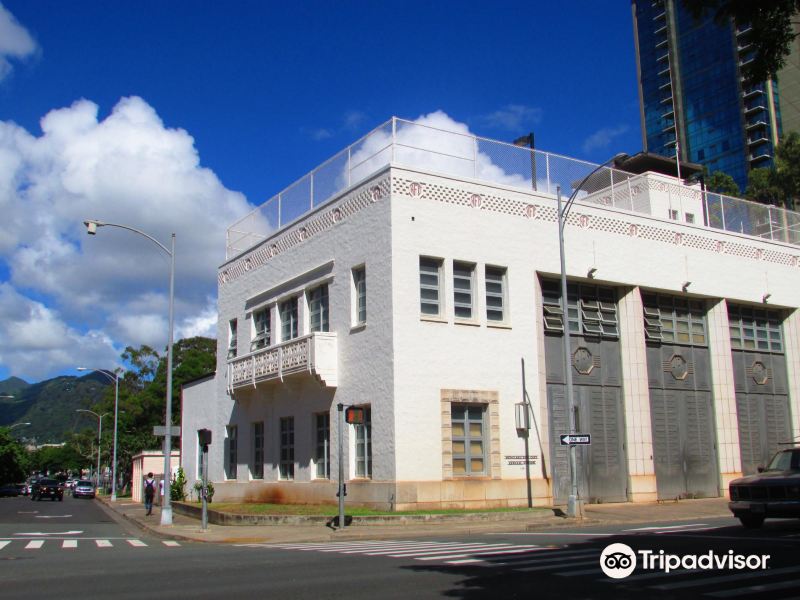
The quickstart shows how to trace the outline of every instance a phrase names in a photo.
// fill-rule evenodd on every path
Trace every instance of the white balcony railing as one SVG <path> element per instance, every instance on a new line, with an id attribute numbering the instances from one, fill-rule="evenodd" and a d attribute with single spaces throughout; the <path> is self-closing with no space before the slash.
<path id="1" fill-rule="evenodd" d="M 320 383 L 326 387 L 336 387 L 338 375 L 337 337 L 335 333 L 314 333 L 268 347 L 228 361 L 228 390 L 232 391 L 246 387 L 257 387 L 260 383 L 281 382 L 286 376 L 307 374 L 316 377 Z"/>

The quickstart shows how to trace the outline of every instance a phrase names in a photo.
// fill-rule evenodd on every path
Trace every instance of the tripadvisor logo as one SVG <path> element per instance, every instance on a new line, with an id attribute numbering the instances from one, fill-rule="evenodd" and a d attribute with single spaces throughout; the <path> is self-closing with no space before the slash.
<path id="1" fill-rule="evenodd" d="M 621 579 L 628 577 L 637 567 L 637 562 L 644 570 L 661 570 L 667 573 L 675 569 L 694 570 L 749 570 L 766 569 L 771 555 L 748 555 L 736 554 L 732 549 L 722 554 L 718 554 L 710 550 L 702 554 L 693 554 L 679 555 L 666 553 L 662 550 L 657 552 L 650 550 L 643 550 L 635 551 L 627 545 L 622 543 L 613 543 L 606 547 L 600 555 L 600 566 L 603 572 L 610 578 Z"/>

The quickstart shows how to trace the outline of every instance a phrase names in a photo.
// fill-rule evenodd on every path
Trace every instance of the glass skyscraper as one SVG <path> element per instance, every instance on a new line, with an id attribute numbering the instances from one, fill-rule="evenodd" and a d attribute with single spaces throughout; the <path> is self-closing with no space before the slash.
<path id="1" fill-rule="evenodd" d="M 710 172 L 721 171 L 732 176 L 742 191 L 746 188 L 749 169 L 772 166 L 775 148 L 782 134 L 776 81 L 746 87 L 741 80 L 740 67 L 753 58 L 748 28 L 737 28 L 733 23 L 717 24 L 711 12 L 697 22 L 678 0 L 631 0 L 636 48 L 643 143 L 645 150 L 667 156 L 676 156 L 676 146 L 682 160 L 706 165 Z"/>

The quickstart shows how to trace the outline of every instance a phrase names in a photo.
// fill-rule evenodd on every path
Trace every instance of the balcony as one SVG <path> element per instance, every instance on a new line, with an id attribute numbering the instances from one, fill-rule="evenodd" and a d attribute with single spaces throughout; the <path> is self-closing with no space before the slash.
<path id="1" fill-rule="evenodd" d="M 338 383 L 338 358 L 336 333 L 323 333 L 317 332 L 256 351 L 245 356 L 228 360 L 228 389 L 232 391 L 248 387 L 254 388 L 261 384 L 282 383 L 285 377 L 314 376 L 324 387 L 336 387 Z"/>

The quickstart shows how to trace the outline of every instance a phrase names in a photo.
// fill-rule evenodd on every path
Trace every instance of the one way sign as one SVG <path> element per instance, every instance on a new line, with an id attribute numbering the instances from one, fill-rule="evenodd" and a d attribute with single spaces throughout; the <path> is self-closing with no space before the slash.
<path id="1" fill-rule="evenodd" d="M 591 438 L 590 434 L 564 434 L 560 435 L 560 445 L 591 445 Z"/>

